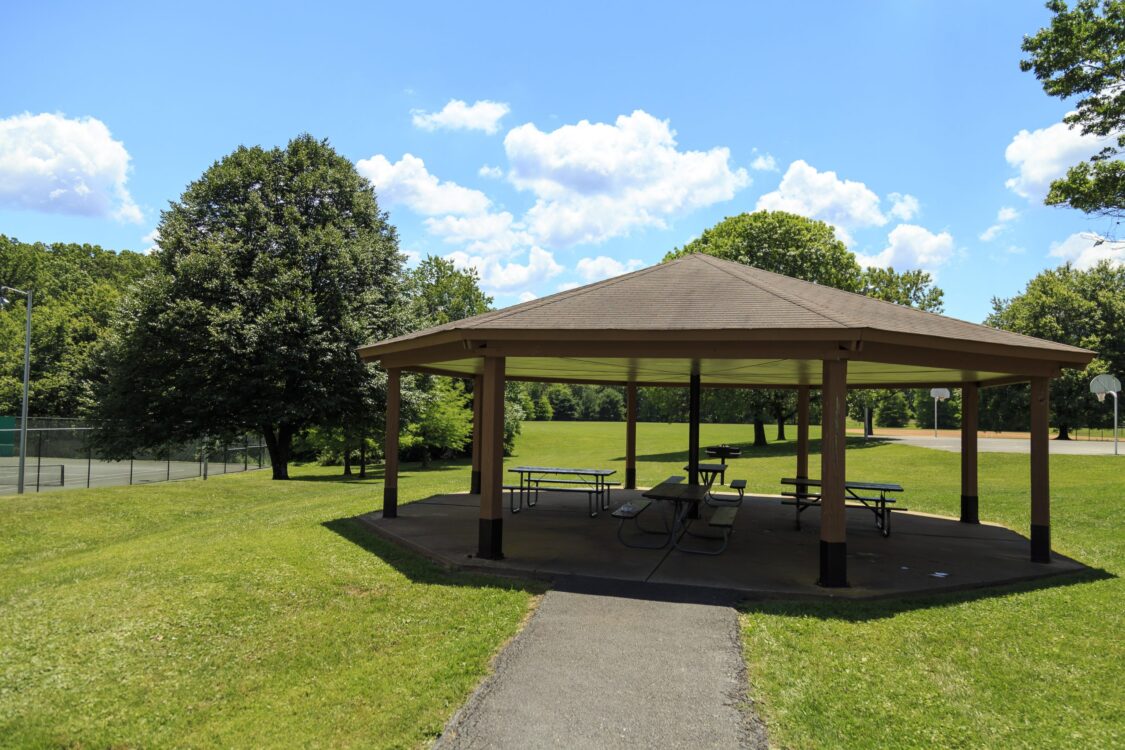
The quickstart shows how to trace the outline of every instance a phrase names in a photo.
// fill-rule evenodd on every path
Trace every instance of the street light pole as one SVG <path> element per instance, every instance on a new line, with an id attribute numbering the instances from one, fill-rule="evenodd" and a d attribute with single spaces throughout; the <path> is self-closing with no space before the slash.
<path id="1" fill-rule="evenodd" d="M 20 445 L 18 487 L 18 494 L 23 494 L 25 489 L 26 446 L 27 438 L 28 410 L 30 362 L 31 329 L 32 317 L 33 294 L 31 290 L 26 291 L 6 286 L 0 286 L 0 292 L 11 292 L 22 294 L 26 297 L 26 319 L 23 382 L 20 433 Z M 5 306 L 8 302 L 6 297 L 0 296 L 0 307 Z"/>

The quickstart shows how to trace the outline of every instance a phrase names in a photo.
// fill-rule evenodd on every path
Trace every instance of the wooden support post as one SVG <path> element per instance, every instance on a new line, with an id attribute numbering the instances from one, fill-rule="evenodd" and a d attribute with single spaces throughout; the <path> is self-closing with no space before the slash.
<path id="1" fill-rule="evenodd" d="M 471 482 L 470 494 L 481 494 L 481 431 L 483 414 L 482 409 L 484 390 L 484 380 L 482 375 L 476 375 L 473 379 L 473 399 L 472 403 L 473 413 L 472 419 Z"/>
<path id="2" fill-rule="evenodd" d="M 693 372 L 690 377 L 689 390 L 689 443 L 688 450 L 689 484 L 694 485 L 699 485 L 699 473 L 698 468 L 701 386 L 701 380 L 698 372 Z"/>
<path id="3" fill-rule="evenodd" d="M 846 394 L 847 360 L 823 360 L 822 409 L 823 413 L 821 445 L 822 449 L 821 486 L 820 585 L 827 587 L 847 587 L 845 484 L 846 419 L 847 415 Z"/>
<path id="4" fill-rule="evenodd" d="M 481 469 L 480 515 L 478 531 L 478 557 L 488 559 L 503 559 L 502 528 L 502 508 L 505 365 L 504 358 L 486 357 L 484 361 L 484 370 L 482 388 Z"/>
<path id="5" fill-rule="evenodd" d="M 961 462 L 961 507 L 960 522 L 979 524 L 978 500 L 978 442 L 979 406 L 979 385 L 975 383 L 963 383 L 962 388 Z"/>
<path id="6" fill-rule="evenodd" d="M 1031 486 L 1031 558 L 1032 562 L 1049 563 L 1051 559 L 1049 477 L 1049 379 L 1045 377 L 1036 377 L 1031 380 L 1031 428 L 1030 451 Z"/>
<path id="7" fill-rule="evenodd" d="M 806 385 L 800 385 L 797 390 L 797 436 L 796 447 L 797 453 L 796 478 L 808 478 L 809 412 L 810 387 Z M 808 486 L 798 486 L 797 491 L 805 492 Z"/>
<path id="8" fill-rule="evenodd" d="M 397 518 L 398 493 L 399 434 L 400 424 L 400 371 L 396 369 L 388 369 L 387 376 L 386 428 L 384 450 L 384 485 L 383 518 Z"/>
<path id="9" fill-rule="evenodd" d="M 637 387 L 635 383 L 631 383 L 626 386 L 626 461 L 624 489 L 636 489 L 636 432 L 637 410 Z"/>

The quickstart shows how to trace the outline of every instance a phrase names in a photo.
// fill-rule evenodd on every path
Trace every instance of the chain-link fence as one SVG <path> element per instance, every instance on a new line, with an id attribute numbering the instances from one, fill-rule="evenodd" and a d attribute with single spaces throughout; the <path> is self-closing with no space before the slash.
<path id="1" fill-rule="evenodd" d="M 135 454 L 130 460 L 111 461 L 103 459 L 92 447 L 91 437 L 97 428 L 74 420 L 42 418 L 29 420 L 23 490 L 28 493 L 67 488 L 80 488 L 151 483 L 248 471 L 268 467 L 270 463 L 267 449 L 257 434 L 230 442 L 208 441 L 168 446 L 163 450 Z M 0 495 L 18 492 L 20 439 L 19 419 L 0 417 Z"/>

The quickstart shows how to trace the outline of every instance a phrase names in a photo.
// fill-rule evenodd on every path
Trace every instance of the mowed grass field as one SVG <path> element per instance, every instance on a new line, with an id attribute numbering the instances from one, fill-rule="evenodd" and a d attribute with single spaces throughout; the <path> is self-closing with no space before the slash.
<path id="1" fill-rule="evenodd" d="M 490 658 L 518 628 L 541 589 L 536 585 L 449 573 L 367 535 L 346 518 L 381 506 L 380 479 L 338 481 L 339 468 L 300 467 L 293 482 L 274 483 L 265 472 L 208 480 L 7 498 L 0 533 L 0 747 L 419 747 L 428 743 L 487 671 Z M 1125 570 L 1125 458 L 1061 456 L 1052 459 L 1054 547 L 1099 570 L 1082 578 L 910 602 L 744 605 L 741 616 L 751 692 L 773 743 L 785 747 L 1109 747 L 1125 745 L 1124 589 L 1118 576 Z M 960 491 L 958 455 L 854 439 L 849 440 L 848 475 L 901 481 L 913 510 L 957 515 Z M 622 423 L 526 423 L 512 462 L 624 468 Z M 981 453 L 981 517 L 1026 532 L 1028 521 L 1028 457 Z M 639 426 L 638 479 L 643 485 L 683 471 L 686 425 L 643 424 Z M 792 443 L 776 443 L 736 460 L 728 478 L 745 477 L 752 491 L 777 492 L 779 478 L 793 473 Z M 404 501 L 468 487 L 468 464 L 439 462 L 424 472 L 408 464 L 399 483 Z M 703 425 L 702 444 L 750 442 L 748 425 Z"/>

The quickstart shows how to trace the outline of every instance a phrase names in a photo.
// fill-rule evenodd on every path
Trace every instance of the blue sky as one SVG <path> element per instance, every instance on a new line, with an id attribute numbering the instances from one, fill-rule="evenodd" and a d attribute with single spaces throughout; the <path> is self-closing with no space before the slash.
<path id="1" fill-rule="evenodd" d="M 140 251 L 151 246 L 160 211 L 210 164 L 241 144 L 280 145 L 302 131 L 327 139 L 372 179 L 408 253 L 445 255 L 477 267 L 499 306 L 653 262 L 726 216 L 762 208 L 785 208 L 832 222 L 865 263 L 928 268 L 946 292 L 947 313 L 979 322 L 988 312 L 991 296 L 1011 296 L 1039 271 L 1068 259 L 1081 265 L 1123 253 L 1089 238 L 1110 228 L 1077 212 L 1041 205 L 1046 184 L 1099 145 L 1059 124 L 1068 106 L 1045 95 L 1032 75 L 1019 72 L 1020 41 L 1050 20 L 1039 2 L 603 3 L 382 4 L 182 4 L 6 3 L 0 17 L 6 33 L 0 61 L 0 232 L 27 241 L 81 241 Z"/>

